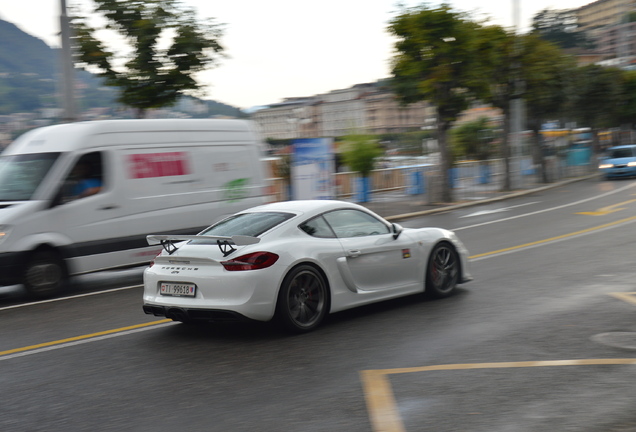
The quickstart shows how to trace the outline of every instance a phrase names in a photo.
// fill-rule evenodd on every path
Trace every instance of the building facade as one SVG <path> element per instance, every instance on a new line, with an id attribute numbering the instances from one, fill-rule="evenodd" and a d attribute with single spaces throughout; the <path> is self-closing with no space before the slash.
<path id="1" fill-rule="evenodd" d="M 598 0 L 581 7 L 576 10 L 577 17 L 580 30 L 585 32 L 596 38 L 600 30 L 607 26 L 616 25 L 622 22 L 625 15 L 636 9 L 636 0 Z"/>
<path id="2" fill-rule="evenodd" d="M 400 105 L 394 93 L 379 83 L 364 83 L 307 98 L 289 98 L 280 103 L 273 104 L 258 110 L 251 115 L 251 119 L 259 124 L 265 138 L 282 139 L 326 137 L 338 137 L 354 133 L 370 133 L 377 134 L 418 130 L 434 121 L 435 117 L 434 109 L 429 103 L 421 102 L 405 106 Z"/>

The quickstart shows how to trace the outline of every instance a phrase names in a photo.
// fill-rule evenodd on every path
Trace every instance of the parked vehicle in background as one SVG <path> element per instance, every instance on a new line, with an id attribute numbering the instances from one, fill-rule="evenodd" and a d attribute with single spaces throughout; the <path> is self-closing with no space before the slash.
<path id="1" fill-rule="evenodd" d="M 263 143 L 253 124 L 243 120 L 109 120 L 56 125 L 30 131 L 11 144 L 0 156 L 0 285 L 23 284 L 33 297 L 48 297 L 63 289 L 68 276 L 119 267 L 146 264 L 160 251 L 160 247 L 147 245 L 147 234 L 166 233 L 195 234 L 213 222 L 246 208 L 266 202 L 267 191 L 262 163 Z"/>
<path id="2" fill-rule="evenodd" d="M 619 146 L 611 147 L 606 150 L 599 163 L 599 169 L 603 178 L 608 179 L 620 178 L 636 176 L 636 145 L 623 145 Z"/>
<path id="3" fill-rule="evenodd" d="M 308 332 L 318 327 L 327 314 L 379 301 L 423 292 L 432 297 L 445 297 L 452 294 L 457 284 L 470 281 L 467 250 L 454 233 L 440 228 L 409 229 L 390 223 L 361 205 L 341 201 L 310 200 L 272 203 L 243 211 L 213 225 L 196 236 L 173 234 L 148 236 L 149 244 L 161 244 L 165 249 L 144 272 L 143 310 L 147 313 L 189 323 L 246 319 L 268 321 L 275 317 L 291 332 Z"/>

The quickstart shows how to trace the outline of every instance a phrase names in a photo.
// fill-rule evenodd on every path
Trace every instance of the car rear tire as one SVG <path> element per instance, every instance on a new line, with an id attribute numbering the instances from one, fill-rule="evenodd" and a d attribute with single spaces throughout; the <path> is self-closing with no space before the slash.
<path id="1" fill-rule="evenodd" d="M 454 247 L 445 241 L 435 246 L 429 258 L 427 269 L 425 294 L 429 297 L 434 298 L 443 298 L 452 294 L 455 289 L 459 279 L 460 267 L 459 257 Z"/>
<path id="2" fill-rule="evenodd" d="M 310 265 L 301 265 L 291 270 L 284 279 L 279 292 L 276 309 L 276 316 L 285 329 L 294 333 L 303 333 L 311 331 L 318 327 L 324 319 L 328 311 L 329 299 L 329 291 L 326 283 L 320 272 Z"/>
<path id="3" fill-rule="evenodd" d="M 32 253 L 28 259 L 23 272 L 23 284 L 29 296 L 36 299 L 40 299 L 49 298 L 64 291 L 67 285 L 68 280 L 67 270 L 64 261 L 60 255 L 54 251 L 50 250 L 40 250 Z"/>

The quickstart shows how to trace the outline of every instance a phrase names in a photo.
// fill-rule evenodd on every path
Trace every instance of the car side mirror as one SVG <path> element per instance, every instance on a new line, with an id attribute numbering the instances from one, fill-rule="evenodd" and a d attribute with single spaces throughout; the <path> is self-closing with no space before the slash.
<path id="1" fill-rule="evenodd" d="M 394 223 L 390 226 L 392 227 L 393 239 L 396 240 L 400 235 L 403 230 L 403 228 L 401 225 Z"/>

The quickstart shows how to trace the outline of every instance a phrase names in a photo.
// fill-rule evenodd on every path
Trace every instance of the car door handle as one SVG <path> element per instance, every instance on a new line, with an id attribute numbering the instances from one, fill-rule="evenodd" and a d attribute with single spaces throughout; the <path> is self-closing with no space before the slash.
<path id="1" fill-rule="evenodd" d="M 98 208 L 98 210 L 110 210 L 118 208 L 120 206 L 114 205 L 105 205 L 103 206 Z"/>
<path id="2" fill-rule="evenodd" d="M 349 250 L 347 254 L 348 256 L 353 258 L 358 257 L 361 255 L 361 251 L 359 250 Z"/>

